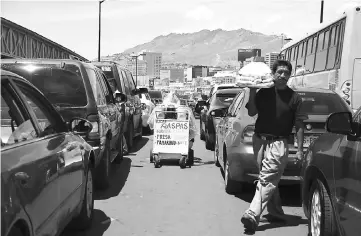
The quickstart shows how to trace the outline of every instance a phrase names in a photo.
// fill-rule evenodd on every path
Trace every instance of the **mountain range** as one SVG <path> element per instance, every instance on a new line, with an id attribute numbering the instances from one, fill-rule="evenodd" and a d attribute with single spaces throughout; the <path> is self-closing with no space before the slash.
<path id="1" fill-rule="evenodd" d="M 178 63 L 194 65 L 221 66 L 229 65 L 234 66 L 240 65 L 237 60 L 238 49 L 245 48 L 259 48 L 262 52 L 262 56 L 269 52 L 279 52 L 282 45 L 282 36 L 274 35 L 266 35 L 258 32 L 254 32 L 244 29 L 233 30 L 229 31 L 220 29 L 215 30 L 203 30 L 193 33 L 171 33 L 167 35 L 162 35 L 155 38 L 151 41 L 128 49 L 121 53 L 114 54 L 112 57 L 123 58 L 132 53 L 138 53 L 142 51 L 157 52 L 162 52 L 162 63 L 167 64 L 174 63 Z"/>

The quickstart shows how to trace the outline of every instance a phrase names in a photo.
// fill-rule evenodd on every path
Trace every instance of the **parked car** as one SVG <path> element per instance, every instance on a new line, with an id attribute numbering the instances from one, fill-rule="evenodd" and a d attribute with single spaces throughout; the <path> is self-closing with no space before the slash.
<path id="1" fill-rule="evenodd" d="M 305 155 L 302 164 L 301 176 L 302 188 L 302 203 L 305 214 L 309 221 L 308 228 L 311 236 L 318 232 L 322 235 L 355 236 L 360 235 L 361 229 L 361 158 L 361 106 L 352 117 L 352 112 L 335 112 L 328 117 L 326 124 L 326 128 L 327 132 L 320 136 L 316 141 L 312 143 Z"/>
<path id="2" fill-rule="evenodd" d="M 216 145 L 214 154 L 216 166 L 220 166 L 225 175 L 225 188 L 228 193 L 233 193 L 241 191 L 242 182 L 252 182 L 258 178 L 258 166 L 253 154 L 252 138 L 254 133 L 256 117 L 249 117 L 246 105 L 249 99 L 249 89 L 247 88 L 235 98 L 233 103 L 229 108 L 225 116 L 219 123 L 216 133 Z M 301 97 L 303 101 L 301 112 L 308 115 L 308 119 L 304 121 L 305 128 L 304 135 L 304 151 L 306 151 L 310 144 L 325 132 L 325 123 L 327 118 L 332 112 L 341 111 L 350 111 L 349 106 L 334 92 L 330 90 L 306 88 L 300 88 L 295 90 Z M 296 161 L 297 144 L 296 138 L 295 127 L 289 138 L 289 155 L 288 162 L 281 180 L 280 184 L 299 184 L 299 177 L 301 168 L 300 163 Z"/>
<path id="3" fill-rule="evenodd" d="M 129 151 L 133 146 L 133 141 L 135 137 L 141 138 L 142 136 L 143 123 L 142 118 L 142 108 L 141 101 L 139 95 L 139 90 L 137 87 L 136 81 L 134 81 L 132 74 L 129 70 L 123 67 L 119 64 L 115 62 L 109 61 L 105 61 L 103 62 L 91 62 L 96 66 L 104 72 L 109 82 L 112 86 L 122 94 L 126 96 L 125 107 L 125 120 L 123 128 L 127 144 Z"/>
<path id="4" fill-rule="evenodd" d="M 155 106 L 151 100 L 150 95 L 149 97 L 148 89 L 146 88 L 139 88 L 140 92 L 139 93 L 142 105 L 142 119 L 143 131 L 146 131 L 146 133 L 151 133 L 152 131 L 149 126 L 148 121 L 150 115 L 155 107 Z"/>
<path id="5" fill-rule="evenodd" d="M 64 59 L 2 59 L 1 64 L 2 68 L 17 74 L 34 84 L 56 108 L 66 121 L 70 121 L 72 117 L 77 116 L 88 120 L 92 123 L 93 129 L 83 138 L 94 148 L 95 158 L 95 183 L 97 188 L 108 188 L 110 181 L 110 163 L 114 161 L 120 161 L 122 158 L 122 118 L 121 113 L 105 76 L 99 69 L 90 63 L 83 62 L 78 60 Z M 126 98 L 119 93 L 120 99 Z"/>
<path id="6" fill-rule="evenodd" d="M 201 112 L 200 121 L 200 136 L 201 140 L 205 140 L 206 149 L 210 150 L 214 150 L 215 142 L 216 127 L 222 116 L 227 109 L 232 104 L 233 100 L 236 96 L 243 88 L 239 88 L 222 89 L 215 92 L 212 97 L 208 99 L 205 106 Z"/>
<path id="7" fill-rule="evenodd" d="M 163 102 L 163 95 L 161 91 L 155 90 L 150 90 L 148 91 L 151 98 L 151 100 L 155 105 L 162 104 Z"/>
<path id="8" fill-rule="evenodd" d="M 225 89 L 236 88 L 240 87 L 235 84 L 215 84 L 211 89 L 208 95 L 208 98 L 211 98 L 213 95 L 214 94 L 219 90 Z"/>
<path id="9" fill-rule="evenodd" d="M 1 236 L 12 236 L 45 235 L 53 236 L 58 235 L 69 223 L 80 229 L 87 229 L 92 223 L 94 203 L 93 192 L 93 178 L 96 155 L 92 147 L 81 137 L 89 134 L 94 127 L 90 121 L 76 116 L 76 113 L 67 123 L 58 112 L 37 88 L 23 78 L 13 73 L 1 70 Z M 78 125 L 82 123 L 83 127 Z"/>

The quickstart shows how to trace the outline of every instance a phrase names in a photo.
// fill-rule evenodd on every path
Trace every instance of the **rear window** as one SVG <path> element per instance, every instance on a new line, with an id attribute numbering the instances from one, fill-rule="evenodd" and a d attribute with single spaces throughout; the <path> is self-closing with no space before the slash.
<path id="1" fill-rule="evenodd" d="M 162 93 L 159 91 L 148 91 L 149 94 L 151 98 L 158 98 L 162 99 Z"/>
<path id="2" fill-rule="evenodd" d="M 10 71 L 19 75 L 26 79 L 39 89 L 52 104 L 61 107 L 72 107 L 87 106 L 87 96 L 83 80 L 80 74 L 80 70 L 76 65 L 71 65 L 69 68 L 61 69 L 56 65 L 34 64 L 22 64 L 2 64 L 2 69 Z"/>
<path id="3" fill-rule="evenodd" d="M 112 67 L 112 66 L 101 65 L 97 65 L 98 68 L 101 69 L 108 79 L 112 79 L 116 77 L 114 75 L 114 71 Z"/>
<path id="4" fill-rule="evenodd" d="M 301 95 L 302 101 L 301 112 L 306 114 L 313 115 L 328 115 L 335 112 L 347 112 L 349 111 L 346 105 L 342 100 L 337 94 L 323 93 L 299 93 L 300 97 Z"/>
<path id="5" fill-rule="evenodd" d="M 233 101 L 237 94 L 235 93 L 233 94 L 216 94 L 215 100 L 214 98 L 213 100 L 213 104 L 221 102 L 223 104 L 229 106 Z"/>

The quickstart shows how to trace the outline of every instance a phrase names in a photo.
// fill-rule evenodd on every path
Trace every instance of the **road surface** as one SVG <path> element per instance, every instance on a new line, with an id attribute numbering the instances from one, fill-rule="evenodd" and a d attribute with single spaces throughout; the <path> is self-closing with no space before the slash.
<path id="1" fill-rule="evenodd" d="M 196 162 L 194 167 L 180 170 L 178 163 L 170 163 L 159 169 L 155 169 L 153 164 L 149 163 L 149 152 L 152 145 L 152 136 L 143 136 L 142 140 L 138 140 L 133 152 L 125 157 L 122 163 L 113 165 L 111 187 L 106 191 L 96 193 L 95 200 L 95 214 L 92 228 L 87 231 L 81 232 L 66 230 L 61 236 L 155 236 L 159 235 L 172 236 L 233 236 L 246 235 L 240 220 L 242 214 L 248 207 L 254 192 L 254 184 L 246 188 L 245 193 L 235 196 L 227 194 L 224 190 L 224 184 L 220 169 L 214 165 L 213 152 L 205 149 L 205 144 L 197 136 L 194 147 Z M 282 235 L 303 236 L 307 235 L 307 223 L 300 204 L 299 186 L 286 186 L 281 188 L 281 194 L 285 213 L 292 216 L 287 224 L 271 224 L 267 222 L 261 223 L 255 235 L 277 236 Z"/>

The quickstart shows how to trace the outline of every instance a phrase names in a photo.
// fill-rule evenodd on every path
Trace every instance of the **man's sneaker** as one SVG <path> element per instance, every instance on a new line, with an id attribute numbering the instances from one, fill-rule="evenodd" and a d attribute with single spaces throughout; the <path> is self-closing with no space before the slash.
<path id="1" fill-rule="evenodd" d="M 249 215 L 251 214 L 246 213 L 242 216 L 241 221 L 243 223 L 245 230 L 253 232 L 255 231 L 257 227 L 257 223 L 253 216 Z"/>

